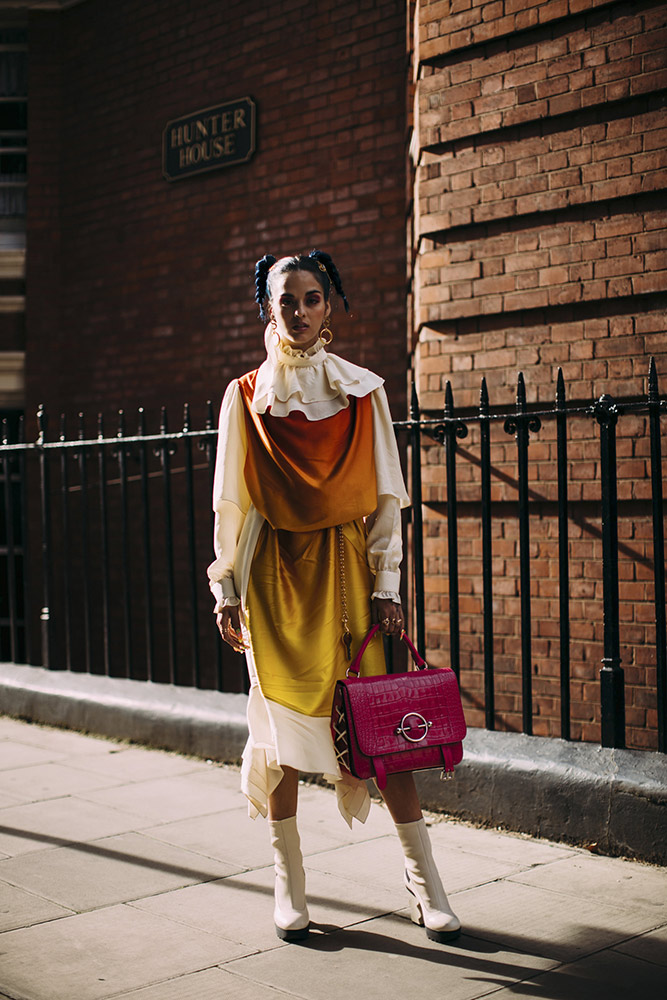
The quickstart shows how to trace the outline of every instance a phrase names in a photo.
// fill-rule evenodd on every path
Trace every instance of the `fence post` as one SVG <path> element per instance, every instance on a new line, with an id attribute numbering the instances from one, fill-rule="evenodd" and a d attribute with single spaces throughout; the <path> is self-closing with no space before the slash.
<path id="1" fill-rule="evenodd" d="M 160 435 L 165 439 L 155 448 L 155 454 L 161 461 L 165 524 L 166 600 L 169 676 L 169 683 L 174 684 L 180 679 L 176 675 L 177 662 L 176 658 L 175 587 L 173 541 L 171 490 L 170 472 L 171 468 L 171 457 L 175 449 L 171 446 L 167 437 L 168 431 L 167 414 L 166 407 L 162 406 L 161 410 L 160 425 Z"/>
<path id="2" fill-rule="evenodd" d="M 625 746 L 624 672 L 621 666 L 620 649 L 617 504 L 616 429 L 618 409 L 612 397 L 606 394 L 601 396 L 594 406 L 595 415 L 600 427 L 602 531 L 603 551 L 603 589 L 604 655 L 600 672 L 601 698 L 601 746 L 620 748 Z"/>
<path id="3" fill-rule="evenodd" d="M 139 460 L 141 491 L 143 575 L 144 593 L 144 606 L 146 654 L 146 666 L 147 680 L 154 680 L 154 642 L 153 619 L 152 566 L 152 557 L 150 527 L 150 511 L 149 480 L 146 443 L 140 439 L 139 446 Z M 137 436 L 142 439 L 146 436 L 145 413 L 143 406 L 138 408 L 138 425 Z"/>
<path id="4" fill-rule="evenodd" d="M 530 573 L 530 540 L 528 482 L 528 450 L 530 431 L 537 432 L 541 426 L 540 418 L 527 414 L 527 405 L 525 385 L 523 373 L 519 372 L 517 382 L 516 415 L 505 420 L 504 428 L 507 433 L 514 433 L 517 446 L 519 541 L 521 631 L 522 705 L 522 718 L 523 732 L 532 736 L 532 657 Z"/>
<path id="5" fill-rule="evenodd" d="M 483 376 L 481 383 L 479 412 L 480 420 L 481 503 L 482 539 L 483 611 L 484 657 L 485 725 L 488 730 L 495 730 L 494 652 L 493 647 L 493 632 L 492 533 L 491 487 L 489 400 L 486 380 Z"/>
<path id="6" fill-rule="evenodd" d="M 42 607 L 40 612 L 42 653 L 42 665 L 50 670 L 53 666 L 52 656 L 51 597 L 51 531 L 50 488 L 48 458 L 46 450 L 40 446 L 39 456 L 40 480 L 42 555 Z M 49 420 L 41 403 L 37 411 L 38 433 L 37 445 L 45 445 Z M 26 627 L 29 627 L 28 616 L 26 610 Z"/>
<path id="7" fill-rule="evenodd" d="M 18 462 L 20 490 L 20 507 L 23 583 L 23 615 L 25 654 L 25 663 L 33 664 L 33 647 L 30 624 L 31 590 L 31 570 L 29 553 L 30 549 L 29 543 L 27 469 L 26 452 L 22 449 L 19 453 Z M 25 444 L 25 423 L 24 416 L 20 415 L 19 422 L 18 440 L 19 444 Z"/>
<path id="8" fill-rule="evenodd" d="M 69 456 L 67 451 L 64 447 L 60 454 L 60 485 L 62 513 L 61 517 L 62 549 L 66 556 L 63 560 L 62 575 L 63 625 L 65 644 L 65 668 L 71 671 L 73 667 L 72 650 L 72 629 L 70 567 L 69 553 L 71 552 L 70 511 L 69 507 L 70 497 L 68 461 Z M 64 443 L 67 439 L 67 427 L 65 414 L 61 412 L 60 421 L 60 441 Z"/>
<path id="9" fill-rule="evenodd" d="M 199 575 L 197 563 L 195 531 L 195 516 L 193 474 L 192 442 L 189 435 L 191 430 L 189 403 L 185 403 L 183 422 L 186 499 L 187 540 L 190 583 L 191 652 L 192 656 L 192 682 L 195 687 L 200 687 L 199 620 L 197 587 Z"/>
<path id="10" fill-rule="evenodd" d="M 414 381 L 412 385 L 410 410 L 411 424 L 410 434 L 411 446 L 411 483 L 412 505 L 412 542 L 414 569 L 415 616 L 417 648 L 421 656 L 425 657 L 426 646 L 425 634 L 424 586 L 423 541 L 422 492 L 421 469 L 421 438 L 419 422 L 420 414 L 418 398 Z"/>
<path id="11" fill-rule="evenodd" d="M 569 740 L 571 735 L 570 726 L 570 631 L 569 608 L 569 547 L 568 514 L 567 453 L 567 436 L 565 390 L 562 368 L 558 368 L 556 401 L 558 508 L 559 589 L 560 678 L 561 724 L 561 738 Z"/>
<path id="12" fill-rule="evenodd" d="M 126 436 L 125 429 L 125 414 L 122 408 L 118 410 L 117 450 L 118 472 L 120 492 L 120 548 L 122 591 L 124 655 L 125 665 L 125 677 L 133 678 L 132 618 L 132 606 L 130 590 L 130 581 L 131 577 L 129 523 L 127 462 L 128 452 L 123 440 Z"/>
<path id="13" fill-rule="evenodd" d="M 208 466 L 209 488 L 209 496 L 213 497 L 217 444 L 217 438 L 208 433 L 198 445 L 206 454 Z M 215 648 L 217 689 L 223 691 L 223 672 L 222 649 L 224 644 L 216 628 L 216 639 Z M 212 400 L 207 400 L 206 432 L 214 431 L 214 414 Z M 209 538 L 213 539 L 215 523 L 215 514 L 211 506 L 210 517 L 210 525 Z M 247 670 L 243 669 L 243 688 L 246 694 L 249 690 L 249 680 Z"/>
<path id="14" fill-rule="evenodd" d="M 445 446 L 446 459 L 448 554 L 449 598 L 450 644 L 450 665 L 458 677 L 460 672 L 460 631 L 459 606 L 457 497 L 456 492 L 456 439 L 467 437 L 468 429 L 463 422 L 455 419 L 451 381 L 446 381 L 444 413 L 445 422 L 434 429 L 434 437 Z"/>
<path id="15" fill-rule="evenodd" d="M 651 356 L 648 380 L 648 398 L 650 433 L 653 530 L 654 590 L 656 634 L 657 709 L 658 717 L 658 751 L 667 752 L 667 669 L 665 603 L 664 517 L 660 423 L 661 405 L 655 359 Z"/>
<path id="16" fill-rule="evenodd" d="M 10 651 L 12 662 L 18 662 L 19 648 L 19 640 L 17 594 L 16 546 L 14 534 L 14 502 L 13 479 L 13 459 L 8 452 L 4 452 L 2 460 L 3 469 L 5 521 L 7 556 L 7 596 L 10 627 Z M 9 423 L 7 418 L 2 419 L 2 445 L 9 445 Z"/>
<path id="17" fill-rule="evenodd" d="M 105 446 L 101 443 L 98 449 L 98 461 L 100 536 L 100 559 L 102 630 L 102 635 L 104 674 L 109 676 L 111 672 L 110 663 L 110 604 L 108 524 L 107 495 L 107 479 Z M 98 413 L 98 440 L 104 441 L 104 421 L 102 413 Z"/>

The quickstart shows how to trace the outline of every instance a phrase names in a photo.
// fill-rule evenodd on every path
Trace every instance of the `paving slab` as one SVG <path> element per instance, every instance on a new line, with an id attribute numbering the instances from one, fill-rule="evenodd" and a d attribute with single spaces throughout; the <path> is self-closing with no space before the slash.
<path id="1" fill-rule="evenodd" d="M 450 819 L 443 817 L 431 817 L 429 823 L 429 831 L 432 842 L 441 859 L 446 858 L 446 852 L 451 849 L 460 848 L 470 853 L 511 863 L 516 863 L 522 868 L 545 864 L 568 857 L 578 856 L 578 849 L 550 842 L 546 840 L 538 840 L 523 834 L 493 829 L 475 827 L 463 821 Z"/>
<path id="2" fill-rule="evenodd" d="M 72 911 L 37 895 L 2 881 L 2 876 L 0 873 L 0 932 L 22 927 L 65 916 L 71 915 Z"/>
<path id="3" fill-rule="evenodd" d="M 5 792 L 0 792 L 0 810 L 4 809 L 10 806 L 25 804 L 29 799 L 25 796 L 19 796 L 15 794 L 9 794 Z"/>
<path id="4" fill-rule="evenodd" d="M 271 950 L 280 945 L 273 924 L 273 866 L 210 883 L 151 897 L 133 903 L 138 907 L 221 935 L 231 940 L 246 944 L 249 950 Z M 362 885 L 355 881 L 328 876 L 319 872 L 307 871 L 306 876 L 309 911 L 313 922 L 333 930 L 395 911 L 405 903 L 404 891 L 399 884 L 394 892 Z"/>
<path id="5" fill-rule="evenodd" d="M 546 1000 L 631 1000 L 642 997 L 656 999 L 665 996 L 665 973 L 662 967 L 611 951 L 603 951 L 575 963 L 569 964 L 537 976 L 529 982 L 520 984 L 514 988 L 505 988 L 493 994 L 493 1000 L 516 1000 L 516 996 Z"/>
<path id="6" fill-rule="evenodd" d="M 95 755 L 79 754 L 70 757 L 68 761 L 70 766 L 111 778 L 132 782 L 211 770 L 212 765 L 200 760 L 185 757 L 169 752 L 121 745 L 112 749 L 105 755 L 99 754 Z"/>
<path id="7" fill-rule="evenodd" d="M 656 922 L 667 922 L 667 870 L 660 871 L 654 867 L 617 859 L 610 859 L 594 855 L 586 856 L 581 854 L 541 866 L 535 870 L 512 875 L 512 880 L 587 899 L 595 898 L 597 902 L 627 909 L 645 910 L 654 915 Z"/>
<path id="8" fill-rule="evenodd" d="M 146 821 L 165 822 L 218 812 L 226 806 L 238 809 L 238 790 L 229 788 L 225 779 L 210 771 L 175 775 L 125 784 L 119 787 L 83 793 L 83 797 L 106 808 L 124 810 L 144 817 Z"/>
<path id="9" fill-rule="evenodd" d="M 268 826 L 262 819 L 254 822 L 248 819 L 246 806 L 238 805 L 238 791 L 236 791 L 237 808 L 148 827 L 144 832 L 158 840 L 213 858 L 235 865 L 238 870 L 266 866 L 272 859 Z"/>
<path id="10" fill-rule="evenodd" d="M 67 842 L 87 841 L 139 829 L 146 825 L 145 817 L 121 810 L 103 806 L 79 797 L 67 796 L 61 798 L 5 808 L 0 814 L 0 851 L 10 856 L 51 847 L 67 846 Z"/>
<path id="11" fill-rule="evenodd" d="M 120 778 L 105 778 L 92 772 L 85 772 L 69 766 L 68 761 L 61 763 L 52 763 L 38 764 L 0 771 L 0 791 L 15 795 L 19 799 L 32 802 L 44 799 L 61 797 L 120 784 Z"/>
<path id="12" fill-rule="evenodd" d="M 329 840 L 333 840 L 337 846 L 364 842 L 375 837 L 394 835 L 394 827 L 388 812 L 383 802 L 374 800 L 368 816 L 363 824 L 354 819 L 351 828 L 339 812 L 335 792 L 326 786 L 302 784 L 299 790 L 300 808 L 303 812 L 303 819 L 300 819 L 300 828 L 304 849 L 309 851 L 321 849 L 317 845 L 319 837 L 324 845 Z"/>
<path id="13" fill-rule="evenodd" d="M 0 862 L 0 879 L 33 892 L 40 892 L 48 899 L 77 912 L 139 898 L 219 878 L 237 871 L 233 866 L 199 856 L 192 852 L 161 843 L 140 833 L 131 833 L 56 850 L 36 852 Z"/>
<path id="14" fill-rule="evenodd" d="M 455 895 L 455 909 L 467 931 L 478 937 L 564 962 L 572 961 L 585 954 L 611 947 L 630 937 L 655 928 L 661 921 L 652 913 L 601 903 L 594 895 L 587 899 L 520 883 L 511 878 L 460 892 Z"/>
<path id="15" fill-rule="evenodd" d="M 667 925 L 655 930 L 623 942 L 615 946 L 615 950 L 663 967 L 667 967 Z"/>
<path id="16" fill-rule="evenodd" d="M 390 892 L 397 886 L 402 886 L 404 864 L 396 836 L 385 836 L 355 845 L 345 845 L 333 850 L 308 856 L 305 861 L 306 869 L 317 870 L 329 875 L 344 877 L 354 880 L 365 886 L 381 888 Z"/>
<path id="17" fill-rule="evenodd" d="M 103 755 L 113 752 L 120 744 L 107 738 L 72 731 L 68 729 L 57 728 L 35 724 L 30 724 L 6 717 L 0 717 L 0 740 L 12 739 L 49 750 L 67 754 L 84 754 L 88 756 L 98 753 Z"/>
<path id="18" fill-rule="evenodd" d="M 225 962 L 248 950 L 201 929 L 197 930 L 130 906 L 121 905 L 49 922 L 25 929 L 10 931 L 2 936 L 2 988 L 7 992 L 33 1000 L 97 1000 Z"/>
<path id="19" fill-rule="evenodd" d="M 357 846 L 344 846 L 333 851 L 325 852 L 306 858 L 306 868 L 328 872 L 333 875 L 352 876 L 365 884 L 374 885 L 379 884 L 389 891 L 398 886 L 403 887 L 403 859 L 394 835 L 382 840 Z M 434 856 L 448 895 L 520 872 L 520 865 L 469 853 L 458 849 L 453 849 L 443 852 L 434 844 Z"/>
<path id="20" fill-rule="evenodd" d="M 296 948 L 275 950 L 228 963 L 226 968 L 264 985 L 270 985 L 307 1000 L 338 1000 L 342 997 L 360 995 L 366 1000 L 385 1000 L 389 997 L 416 996 L 446 997 L 450 1000 L 469 1000 L 492 992 L 505 984 L 515 983 L 555 964 L 546 958 L 526 955 L 489 943 L 462 936 L 456 944 L 445 947 L 427 939 L 424 930 L 395 915 L 367 921 L 333 934 L 314 934 L 309 942 Z"/>
<path id="21" fill-rule="evenodd" d="M 117 995 L 113 1000 L 285 1000 L 286 994 L 242 977 L 223 969 L 216 968 L 201 972 L 187 975 L 143 989 Z M 296 996 L 292 991 L 288 996 Z"/>
<path id="22" fill-rule="evenodd" d="M 257 870 L 221 880 L 197 885 L 135 901 L 131 905 L 136 908 L 180 923 L 191 928 L 192 932 L 203 930 L 243 947 L 246 954 L 284 946 L 275 934 L 272 916 L 273 908 L 273 883 L 270 871 Z"/>
<path id="23" fill-rule="evenodd" d="M 26 743 L 20 743 L 3 739 L 0 743 L 0 771 L 8 770 L 65 759 L 66 752 L 51 750 L 40 746 L 36 746 Z"/>

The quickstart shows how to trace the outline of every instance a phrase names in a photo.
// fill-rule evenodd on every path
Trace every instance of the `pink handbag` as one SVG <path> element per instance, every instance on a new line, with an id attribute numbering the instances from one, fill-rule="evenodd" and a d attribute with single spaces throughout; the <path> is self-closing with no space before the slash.
<path id="1" fill-rule="evenodd" d="M 344 679 L 337 682 L 334 694 L 331 723 L 331 731 L 340 768 L 360 779 L 375 778 L 380 789 L 386 787 L 387 774 L 443 767 L 442 777 L 451 777 L 455 765 L 460 763 L 463 754 L 462 741 L 467 733 L 456 676 L 451 669 L 430 669 L 405 633 L 401 637 L 408 647 L 418 669 L 406 673 L 359 677 L 360 662 L 366 647 L 380 626 L 376 625 L 369 630 Z"/>

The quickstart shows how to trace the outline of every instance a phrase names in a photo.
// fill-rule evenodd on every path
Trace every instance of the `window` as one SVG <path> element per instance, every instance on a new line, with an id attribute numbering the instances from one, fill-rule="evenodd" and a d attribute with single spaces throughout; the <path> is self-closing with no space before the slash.
<path id="1" fill-rule="evenodd" d="M 4 220 L 15 219 L 24 219 L 26 210 L 27 152 L 27 31 L 20 27 L 0 27 L 0 229 Z"/>

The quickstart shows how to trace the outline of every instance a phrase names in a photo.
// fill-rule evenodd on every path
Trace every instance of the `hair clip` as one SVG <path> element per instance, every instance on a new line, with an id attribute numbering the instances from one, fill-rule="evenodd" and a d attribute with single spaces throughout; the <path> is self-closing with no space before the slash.
<path id="1" fill-rule="evenodd" d="M 320 261 L 318 259 L 317 263 L 320 270 L 328 274 L 326 266 Z"/>

